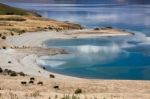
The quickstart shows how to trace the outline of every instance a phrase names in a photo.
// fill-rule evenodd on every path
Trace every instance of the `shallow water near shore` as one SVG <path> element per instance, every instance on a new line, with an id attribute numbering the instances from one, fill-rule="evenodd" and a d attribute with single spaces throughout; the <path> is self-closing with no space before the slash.
<path id="1" fill-rule="evenodd" d="M 23 4 L 14 3 L 9 5 L 11 5 L 23 8 L 30 10 L 33 10 L 41 14 L 46 17 L 63 21 L 69 21 L 81 24 L 85 27 L 88 28 L 111 26 L 115 28 L 125 29 L 126 30 L 135 33 L 135 35 L 131 36 L 104 37 L 97 38 L 75 39 L 71 39 L 67 40 L 59 39 L 49 40 L 43 43 L 44 47 L 48 47 L 63 48 L 70 53 L 66 55 L 46 56 L 42 57 L 38 60 L 38 64 L 46 67 L 49 71 L 63 74 L 71 76 L 81 77 L 86 78 L 109 79 L 115 79 L 138 80 L 150 80 L 150 21 L 150 5 L 112 5 L 90 4 L 86 5 L 82 4 L 32 4 Z"/>
<path id="2" fill-rule="evenodd" d="M 65 49 L 70 53 L 66 55 L 61 55 L 51 56 L 41 57 L 38 62 L 39 65 L 46 66 L 46 68 L 50 71 L 54 72 L 78 77 L 102 79 L 120 79 L 141 80 L 150 80 L 149 73 L 150 75 L 150 45 L 149 38 L 142 34 L 136 33 L 136 35 L 132 36 L 126 36 L 110 37 L 92 38 L 76 39 L 62 40 L 58 39 L 46 41 L 44 44 L 45 47 L 48 47 L 63 48 Z"/>

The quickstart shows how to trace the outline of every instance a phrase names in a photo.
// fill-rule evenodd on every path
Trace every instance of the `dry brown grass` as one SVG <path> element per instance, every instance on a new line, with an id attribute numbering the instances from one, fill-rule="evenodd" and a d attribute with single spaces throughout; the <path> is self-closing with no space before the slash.
<path id="1" fill-rule="evenodd" d="M 47 19 L 33 16 L 27 16 L 11 15 L 1 15 L 0 18 L 0 25 L 1 31 L 0 29 L 0 34 L 8 36 L 12 36 L 10 34 L 13 32 L 14 35 L 19 35 L 26 32 L 45 31 L 58 31 L 72 29 L 81 29 L 82 27 L 80 25 L 76 24 L 61 22 L 54 20 Z"/>
<path id="2" fill-rule="evenodd" d="M 16 99 L 16 97 L 19 99 L 30 99 L 28 98 L 35 99 L 50 99 L 48 98 L 54 99 L 57 97 L 56 99 L 75 99 L 75 97 L 81 97 L 78 99 L 150 99 L 150 93 L 149 95 L 150 89 L 150 82 L 148 81 L 125 81 L 105 80 L 94 80 L 78 79 L 74 79 L 68 80 L 61 78 L 54 78 L 54 79 L 39 77 L 35 77 L 35 83 L 33 84 L 22 85 L 21 82 L 23 81 L 27 81 L 27 83 L 30 79 L 30 76 L 21 77 L 23 76 L 12 77 L 3 75 L 0 75 L 0 98 L 2 97 L 6 97 L 3 99 L 9 99 L 8 97 L 12 97 L 11 99 Z M 79 89 L 78 88 L 82 89 L 82 93 L 80 94 L 74 94 L 75 90 Z M 41 86 L 36 83 L 40 81 L 42 81 L 44 84 Z M 54 89 L 53 87 L 57 85 L 61 86 L 60 87 L 59 89 Z"/>

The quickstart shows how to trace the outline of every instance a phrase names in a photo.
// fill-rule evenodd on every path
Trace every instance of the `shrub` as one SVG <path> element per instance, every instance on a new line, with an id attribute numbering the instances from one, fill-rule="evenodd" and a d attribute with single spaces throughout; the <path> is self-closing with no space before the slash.
<path id="1" fill-rule="evenodd" d="M 22 72 L 21 72 L 17 74 L 21 75 L 19 76 L 27 76 Z"/>
<path id="2" fill-rule="evenodd" d="M 31 77 L 30 80 L 33 81 L 36 79 L 33 77 Z"/>
<path id="3" fill-rule="evenodd" d="M 55 86 L 52 88 L 56 89 L 59 89 L 59 86 Z"/>
<path id="4" fill-rule="evenodd" d="M 15 71 L 11 71 L 10 76 L 17 76 L 17 73 Z"/>
<path id="5" fill-rule="evenodd" d="M 6 49 L 6 47 L 4 46 L 1 48 Z"/>
<path id="6" fill-rule="evenodd" d="M 13 62 L 9 61 L 7 62 L 10 64 Z"/>
<path id="7" fill-rule="evenodd" d="M 76 89 L 74 93 L 77 94 L 81 94 L 82 93 L 82 89 L 78 88 L 79 89 Z"/>
<path id="8" fill-rule="evenodd" d="M 68 95 L 66 95 L 62 98 L 60 99 L 80 99 L 80 97 L 74 95 L 70 96 Z M 86 98 L 85 97 L 85 99 L 86 99 Z M 95 98 L 94 97 L 94 99 L 95 99 Z"/>
<path id="9" fill-rule="evenodd" d="M 0 66 L 0 73 L 4 72 L 3 71 L 3 70 Z"/>
<path id="10" fill-rule="evenodd" d="M 94 30 L 101 30 L 98 28 L 94 28 Z"/>
<path id="11" fill-rule="evenodd" d="M 105 27 L 108 29 L 113 29 L 113 27 L 109 26 Z"/>
<path id="12" fill-rule="evenodd" d="M 46 67 L 41 67 L 45 70 L 46 70 Z"/>
<path id="13" fill-rule="evenodd" d="M 14 33 L 11 32 L 11 36 L 14 36 Z"/>
<path id="14" fill-rule="evenodd" d="M 4 36 L 2 36 L 2 39 L 6 39 L 6 37 Z"/>
<path id="15" fill-rule="evenodd" d="M 51 78 L 55 78 L 55 75 L 51 74 L 48 76 Z"/>
<path id="16" fill-rule="evenodd" d="M 26 85 L 28 83 L 26 81 L 22 81 L 21 83 L 22 85 Z"/>
<path id="17" fill-rule="evenodd" d="M 29 84 L 34 84 L 34 81 L 30 80 L 32 81 L 29 81 Z"/>
<path id="18" fill-rule="evenodd" d="M 36 84 L 41 85 L 43 85 L 43 83 L 44 82 L 40 81 Z"/>

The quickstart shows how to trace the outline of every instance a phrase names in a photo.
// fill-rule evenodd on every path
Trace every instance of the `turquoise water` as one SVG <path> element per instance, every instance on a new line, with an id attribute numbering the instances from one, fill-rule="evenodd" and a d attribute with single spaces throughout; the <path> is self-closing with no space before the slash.
<path id="1" fill-rule="evenodd" d="M 135 36 L 129 36 L 107 37 L 96 38 L 78 39 L 73 39 L 67 40 L 59 39 L 49 40 L 43 43 L 43 47 L 49 47 L 64 48 L 70 53 L 67 55 L 45 56 L 40 58 L 37 62 L 40 65 L 44 66 L 50 71 L 63 74 L 72 76 L 88 78 L 109 79 L 119 79 L 142 80 L 150 80 L 150 5 L 118 5 L 86 4 L 29 4 L 31 3 L 26 4 L 10 3 L 10 5 L 16 6 L 22 8 L 35 11 L 41 14 L 46 17 L 63 21 L 68 21 L 78 23 L 87 28 L 101 27 L 106 26 L 110 26 L 127 30 L 135 33 Z"/>
<path id="2" fill-rule="evenodd" d="M 59 55 L 48 57 L 41 57 L 40 61 L 39 62 L 40 65 L 44 66 L 51 71 L 68 75 L 87 78 L 91 78 L 112 79 L 117 79 L 146 80 L 150 80 L 150 47 L 149 38 L 142 34 L 137 33 L 135 36 L 115 37 L 90 38 L 86 39 L 78 39 L 62 40 L 56 39 L 58 40 L 50 40 L 44 43 L 44 46 L 48 47 L 63 48 L 67 50 L 70 54 L 66 55 Z"/>

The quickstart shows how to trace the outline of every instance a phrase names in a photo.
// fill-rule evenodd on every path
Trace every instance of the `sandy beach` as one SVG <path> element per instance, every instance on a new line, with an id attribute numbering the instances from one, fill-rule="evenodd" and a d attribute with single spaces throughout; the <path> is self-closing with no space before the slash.
<path id="1" fill-rule="evenodd" d="M 110 29 L 112 30 L 102 30 L 98 31 L 92 30 L 79 30 L 71 32 L 72 31 L 54 32 L 39 32 L 25 33 L 21 35 L 19 35 L 8 37 L 5 41 L 9 46 L 5 49 L 1 49 L 0 52 L 0 64 L 1 68 L 13 70 L 17 72 L 22 72 L 28 75 L 24 77 L 20 76 L 15 77 L 11 77 L 7 75 L 2 75 L 0 74 L 1 79 L 0 80 L 0 94 L 2 98 L 14 97 L 13 99 L 19 98 L 24 99 L 35 99 L 33 98 L 40 99 L 63 99 L 66 95 L 70 95 L 71 98 L 74 94 L 75 90 L 79 88 L 82 89 L 82 94 L 78 94 L 74 96 L 79 97 L 81 98 L 79 99 L 149 99 L 150 97 L 149 92 L 150 94 L 150 82 L 148 81 L 140 81 L 118 80 L 86 79 L 62 75 L 49 72 L 44 69 L 37 64 L 38 59 L 40 56 L 53 55 L 62 54 L 66 54 L 66 52 L 62 49 L 54 49 L 52 48 L 48 49 L 41 47 L 43 46 L 43 42 L 50 39 L 70 39 L 94 37 L 109 36 L 125 36 L 129 35 L 133 36 L 130 33 L 118 30 L 114 30 Z M 25 85 L 25 86 L 21 84 L 21 81 L 29 81 L 30 77 L 35 77 L 35 81 L 34 84 L 29 84 Z M 38 80 L 39 81 L 43 81 L 43 85 L 37 85 Z M 55 75 L 55 78 L 49 78 L 50 73 L 51 74 Z M 59 88 L 54 88 L 54 86 L 59 86 Z M 11 63 L 7 62 L 11 60 Z"/>

